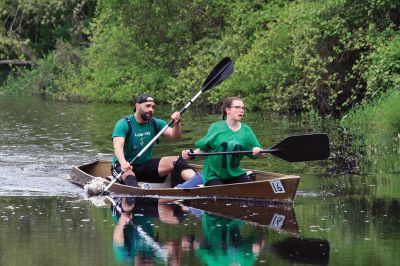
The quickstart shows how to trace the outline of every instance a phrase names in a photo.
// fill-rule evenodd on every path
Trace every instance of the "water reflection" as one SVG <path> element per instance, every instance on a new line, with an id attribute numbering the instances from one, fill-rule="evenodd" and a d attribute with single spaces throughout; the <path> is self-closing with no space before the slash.
<path id="1" fill-rule="evenodd" d="M 184 212 L 188 210 L 183 210 L 182 206 L 174 204 L 167 204 L 168 201 L 160 199 L 125 197 L 106 197 L 111 204 L 112 215 L 116 221 L 113 234 L 113 250 L 118 263 L 126 265 L 149 265 L 161 263 L 166 264 L 169 259 L 172 265 L 180 265 L 180 247 L 173 241 L 168 241 L 163 247 L 157 242 L 152 224 L 154 219 L 159 219 L 165 223 L 172 224 L 179 224 L 185 219 Z"/>
<path id="2" fill-rule="evenodd" d="M 65 175 L 69 173 L 72 165 L 78 165 L 98 159 L 110 159 L 112 150 L 110 135 L 115 121 L 133 110 L 130 105 L 90 104 L 77 104 L 53 102 L 34 97 L 10 97 L 0 96 L 0 265 L 115 265 L 115 260 L 112 248 L 113 223 L 108 209 L 94 208 L 86 202 L 68 198 L 77 195 L 82 199 L 84 191 L 64 180 Z M 397 265 L 400 258 L 398 250 L 400 239 L 400 169 L 399 144 L 390 142 L 381 148 L 366 144 L 365 139 L 344 133 L 335 119 L 327 118 L 318 121 L 294 116 L 284 117 L 258 113 L 246 113 L 246 120 L 266 148 L 288 136 L 314 132 L 327 132 L 331 140 L 332 156 L 329 160 L 304 163 L 291 163 L 269 156 L 261 160 L 243 160 L 243 167 L 302 176 L 294 205 L 301 237 L 309 239 L 328 239 L 330 244 L 329 263 L 333 265 Z M 218 206 L 214 212 L 208 204 L 208 209 L 201 205 L 188 204 L 181 202 L 184 207 L 200 210 L 197 217 L 194 213 L 183 211 L 182 220 L 175 224 L 162 217 L 150 219 L 153 228 L 154 238 L 168 254 L 168 263 L 173 263 L 172 257 L 180 259 L 182 265 L 201 264 L 197 251 L 206 240 L 202 228 L 202 210 L 209 216 L 218 214 L 224 218 L 239 219 L 244 222 L 239 228 L 241 235 L 245 238 L 254 231 L 263 241 L 264 247 L 256 257 L 256 264 L 285 265 L 290 257 L 271 248 L 272 244 L 291 237 L 292 233 L 286 231 L 287 217 L 280 230 L 275 229 L 262 219 L 261 210 L 255 216 L 249 207 L 238 206 L 239 215 L 224 213 L 231 205 Z M 184 138 L 179 142 L 173 143 L 162 140 L 155 148 L 156 156 L 177 155 L 183 149 L 189 147 L 204 134 L 210 123 L 219 119 L 193 106 L 185 114 L 183 122 Z M 167 119 L 172 110 L 167 106 L 160 105 L 157 112 L 161 118 Z M 201 159 L 193 162 L 201 165 Z M 171 221 L 176 219 L 172 212 Z M 52 195 L 64 197 L 55 199 Z"/>
<path id="3" fill-rule="evenodd" d="M 310 263 L 322 265 L 327 265 L 329 262 L 330 245 L 327 240 L 290 237 L 272 244 L 270 250 L 274 253 L 283 258 L 292 262 L 297 262 Z"/>
<path id="4" fill-rule="evenodd" d="M 104 241 L 104 235 L 109 234 L 110 217 L 103 214 L 102 210 L 98 208 L 93 209 L 87 208 L 87 204 L 79 199 L 56 197 L 15 197 L 0 197 L 0 265 L 14 266 L 21 265 L 106 265 L 113 257 L 108 241 Z"/>
<path id="5" fill-rule="evenodd" d="M 255 225 L 265 226 L 276 231 L 280 231 L 297 235 L 299 230 L 295 216 L 293 205 L 274 204 L 264 201 L 254 201 L 224 200 L 203 199 L 199 200 L 187 200 L 183 201 L 184 205 L 190 208 L 205 211 L 209 214 L 213 214 L 219 216 L 239 219 Z"/>
<path id="6" fill-rule="evenodd" d="M 127 265 L 156 265 L 160 264 L 179 265 L 183 263 L 182 257 L 187 257 L 187 253 L 194 255 L 196 260 L 192 258 L 190 262 L 198 261 L 206 265 L 254 265 L 258 260 L 263 261 L 260 257 L 261 253 L 269 252 L 281 258 L 295 262 L 303 262 L 325 264 L 329 261 L 329 242 L 324 240 L 300 238 L 292 206 L 278 205 L 273 205 L 263 202 L 218 201 L 206 200 L 188 200 L 177 202 L 171 200 L 161 199 L 126 197 L 106 197 L 106 201 L 110 202 L 112 215 L 115 220 L 113 235 L 113 251 L 118 264 Z M 158 220 L 165 224 L 174 225 L 182 225 L 192 216 L 197 217 L 201 224 L 201 235 L 190 233 L 184 233 L 174 237 L 161 240 L 156 224 Z M 266 237 L 257 230 L 248 229 L 250 223 L 271 229 L 284 235 L 277 240 L 271 239 L 271 244 L 267 243 Z"/>
<path id="7" fill-rule="evenodd" d="M 202 262 L 208 265 L 228 265 L 232 264 L 239 265 L 253 265 L 260 252 L 265 246 L 263 240 L 258 238 L 254 232 L 245 235 L 241 233 L 240 227 L 242 226 L 244 222 L 239 220 L 220 217 L 205 213 L 202 217 L 202 228 L 205 238 L 197 252 Z"/>
<path id="8" fill-rule="evenodd" d="M 186 206 L 196 207 L 205 211 L 202 216 L 202 230 L 205 238 L 197 252 L 202 262 L 208 265 L 254 265 L 258 259 L 263 262 L 258 256 L 263 252 L 270 252 L 285 260 L 295 263 L 301 262 L 323 264 L 328 264 L 330 248 L 328 240 L 310 239 L 301 237 L 299 231 L 293 207 L 292 205 L 277 205 L 262 201 L 256 201 L 200 200 L 183 201 Z M 277 241 L 262 236 L 255 230 L 248 231 L 243 229 L 243 225 L 254 224 L 265 227 L 284 234 L 284 238 Z"/>

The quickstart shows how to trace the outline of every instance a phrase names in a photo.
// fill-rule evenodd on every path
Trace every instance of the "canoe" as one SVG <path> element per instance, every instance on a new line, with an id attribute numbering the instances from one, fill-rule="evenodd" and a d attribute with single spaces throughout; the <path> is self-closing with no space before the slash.
<path id="1" fill-rule="evenodd" d="M 231 199 L 261 200 L 287 204 L 293 203 L 300 178 L 299 176 L 252 170 L 254 174 L 251 182 L 190 188 L 171 188 L 171 179 L 169 175 L 164 183 L 152 183 L 150 189 L 126 186 L 115 182 L 108 190 L 109 192 L 120 195 L 147 197 L 177 198 L 185 198 L 189 199 L 198 198 Z M 74 166 L 70 174 L 67 179 L 71 182 L 82 187 L 98 177 L 104 178 L 104 185 L 110 184 L 111 161 L 105 160 L 99 160 L 94 162 L 78 166 Z M 202 166 L 198 165 L 191 165 L 195 171 L 201 172 Z"/>
<path id="2" fill-rule="evenodd" d="M 299 235 L 299 230 L 295 215 L 294 209 L 292 205 L 284 204 L 276 204 L 266 203 L 263 201 L 248 201 L 234 200 L 236 201 L 222 199 L 218 200 L 208 199 L 195 199 L 193 200 L 183 200 L 182 205 L 204 211 L 210 214 L 222 217 L 229 218 L 239 219 L 258 226 L 267 227 L 276 231 L 289 233 L 293 235 Z"/>

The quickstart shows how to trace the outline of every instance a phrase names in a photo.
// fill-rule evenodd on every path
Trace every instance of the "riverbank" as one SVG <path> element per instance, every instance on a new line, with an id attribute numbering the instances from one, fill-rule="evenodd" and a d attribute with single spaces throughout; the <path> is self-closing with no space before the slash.
<path id="1" fill-rule="evenodd" d="M 365 140 L 366 144 L 381 148 L 385 146 L 392 149 L 398 149 L 400 153 L 400 114 L 399 110 L 400 102 L 400 91 L 397 89 L 384 94 L 379 98 L 371 102 L 366 103 L 363 105 L 355 108 L 341 119 L 341 125 L 349 130 L 354 134 L 363 136 Z"/>

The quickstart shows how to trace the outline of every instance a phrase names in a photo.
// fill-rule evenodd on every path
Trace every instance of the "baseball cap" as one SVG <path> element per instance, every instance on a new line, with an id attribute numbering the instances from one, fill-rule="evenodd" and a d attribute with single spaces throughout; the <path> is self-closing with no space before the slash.
<path id="1" fill-rule="evenodd" d="M 147 94 L 143 94 L 143 95 L 138 96 L 136 100 L 137 101 L 135 102 L 140 104 L 146 102 L 155 102 L 155 101 L 154 97 L 151 96 Z"/>

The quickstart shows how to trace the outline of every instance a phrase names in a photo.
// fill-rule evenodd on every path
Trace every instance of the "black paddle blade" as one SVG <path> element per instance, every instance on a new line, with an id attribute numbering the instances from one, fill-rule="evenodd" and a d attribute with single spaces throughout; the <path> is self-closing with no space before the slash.
<path id="1" fill-rule="evenodd" d="M 326 134 L 311 134 L 307 135 L 303 135 L 291 136 L 283 140 L 279 143 L 271 148 L 271 154 L 287 161 L 292 162 L 319 160 L 327 159 L 330 154 L 329 139 Z"/>
<path id="2" fill-rule="evenodd" d="M 203 92 L 204 92 L 218 85 L 222 82 L 228 78 L 233 71 L 234 65 L 232 61 L 229 57 L 225 57 L 227 58 L 222 59 L 214 68 L 205 81 L 201 90 Z"/>

